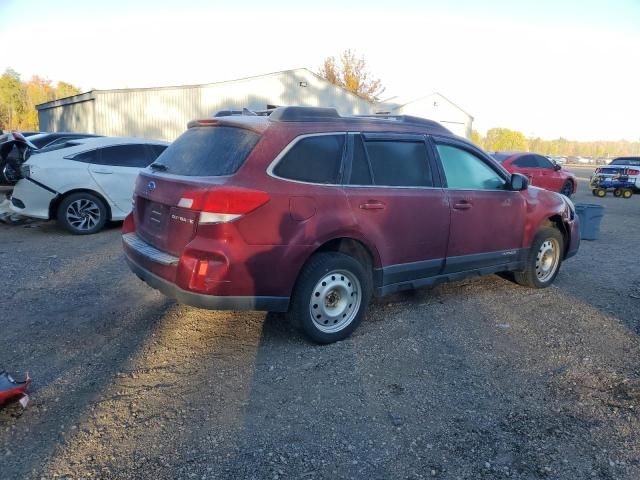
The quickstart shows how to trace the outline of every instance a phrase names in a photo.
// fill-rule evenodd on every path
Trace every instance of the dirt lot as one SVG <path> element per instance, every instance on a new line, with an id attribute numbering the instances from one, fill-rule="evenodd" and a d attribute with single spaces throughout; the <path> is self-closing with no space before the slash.
<path id="1" fill-rule="evenodd" d="M 140 282 L 127 270 L 120 250 L 118 225 L 93 237 L 71 237 L 49 222 L 30 228 L 0 225 L 0 288 L 2 292 L 0 364 L 16 374 L 28 370 L 34 378 L 32 401 L 27 410 L 12 406 L 0 412 L 0 478 L 75 478 L 404 479 L 436 478 L 455 479 L 639 479 L 640 471 L 640 195 L 629 200 L 592 197 L 582 180 L 576 202 L 600 202 L 606 206 L 601 241 L 583 242 L 579 255 L 565 263 L 554 287 L 543 291 L 527 290 L 495 275 L 387 298 L 372 305 L 368 318 L 351 339 L 324 348 L 308 344 L 276 315 L 251 312 L 214 312 L 176 305 Z M 575 170 L 586 179 L 590 170 Z"/>

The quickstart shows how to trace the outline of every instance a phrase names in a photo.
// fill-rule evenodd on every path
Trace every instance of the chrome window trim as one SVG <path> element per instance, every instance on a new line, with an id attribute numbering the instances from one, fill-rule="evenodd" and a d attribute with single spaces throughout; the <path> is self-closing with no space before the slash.
<path id="1" fill-rule="evenodd" d="M 326 132 L 306 134 L 299 135 L 292 140 L 284 148 L 275 158 L 268 167 L 266 172 L 271 177 L 276 179 L 295 183 L 328 187 L 342 187 L 342 184 L 334 184 L 310 182 L 292 179 L 278 176 L 273 171 L 277 165 L 288 152 L 300 141 L 306 138 L 333 135 L 346 135 L 350 132 L 342 131 L 336 132 Z"/>

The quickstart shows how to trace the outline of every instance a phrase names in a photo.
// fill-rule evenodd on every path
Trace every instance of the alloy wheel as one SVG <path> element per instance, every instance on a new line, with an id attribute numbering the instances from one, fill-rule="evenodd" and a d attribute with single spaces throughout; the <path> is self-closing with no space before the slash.
<path id="1" fill-rule="evenodd" d="M 87 199 L 78 199 L 69 204 L 65 214 L 68 223 L 74 228 L 80 231 L 88 231 L 92 229 L 100 222 L 101 216 L 100 208 L 94 201 Z"/>

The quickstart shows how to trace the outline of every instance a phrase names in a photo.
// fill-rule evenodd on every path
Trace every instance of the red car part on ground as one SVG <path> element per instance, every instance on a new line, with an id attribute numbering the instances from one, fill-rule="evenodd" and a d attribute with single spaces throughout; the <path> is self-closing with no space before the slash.
<path id="1" fill-rule="evenodd" d="M 15 381 L 6 371 L 0 371 L 0 407 L 11 402 L 20 400 L 26 397 L 26 391 L 31 383 L 31 379 L 27 373 L 24 381 L 20 382 Z M 24 408 L 27 404 L 21 402 Z"/>

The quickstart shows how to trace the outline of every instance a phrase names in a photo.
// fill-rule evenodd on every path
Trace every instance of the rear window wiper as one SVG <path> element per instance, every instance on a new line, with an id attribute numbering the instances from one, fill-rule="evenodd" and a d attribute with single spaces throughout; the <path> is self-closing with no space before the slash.
<path id="1" fill-rule="evenodd" d="M 153 169 L 156 170 L 165 171 L 168 169 L 166 165 L 162 164 L 154 163 L 152 163 L 148 166 Z"/>

